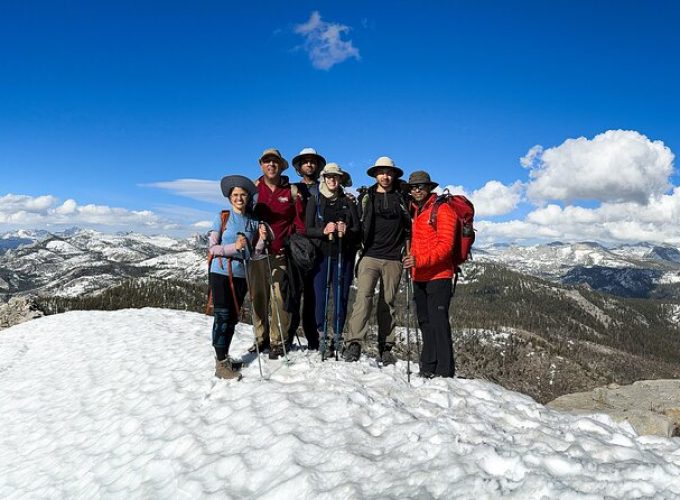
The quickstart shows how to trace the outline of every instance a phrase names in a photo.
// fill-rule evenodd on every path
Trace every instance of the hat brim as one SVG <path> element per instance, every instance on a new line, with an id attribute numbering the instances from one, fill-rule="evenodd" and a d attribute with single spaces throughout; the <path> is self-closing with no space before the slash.
<path id="1" fill-rule="evenodd" d="M 398 178 L 402 177 L 404 173 L 403 170 L 398 167 L 394 166 L 371 166 L 367 171 L 367 175 L 370 177 L 375 177 L 377 170 L 387 168 L 394 170 L 396 174 L 397 179 Z"/>
<path id="2" fill-rule="evenodd" d="M 294 166 L 295 170 L 299 172 L 299 168 L 301 164 L 302 159 L 307 156 L 316 157 L 318 165 L 317 167 L 317 171 L 320 171 L 327 163 L 326 159 L 322 156 L 318 154 L 306 153 L 305 154 L 301 154 L 294 157 L 292 161 L 292 165 Z"/>
<path id="3" fill-rule="evenodd" d="M 257 192 L 257 188 L 253 182 L 253 181 L 246 177 L 241 175 L 231 175 L 221 178 L 221 189 L 224 196 L 228 198 L 231 190 L 236 187 L 239 187 L 247 191 L 251 199 Z"/>

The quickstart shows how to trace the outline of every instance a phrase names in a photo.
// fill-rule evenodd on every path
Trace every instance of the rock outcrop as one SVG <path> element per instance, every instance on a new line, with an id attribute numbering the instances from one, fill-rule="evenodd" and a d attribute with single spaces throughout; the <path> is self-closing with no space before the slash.
<path id="1" fill-rule="evenodd" d="M 614 384 L 604 387 L 597 388 L 592 391 L 564 395 L 552 401 L 546 405 L 550 408 L 577 414 L 604 413 L 610 416 L 617 422 L 628 421 L 639 435 L 652 435 L 668 437 L 680 436 L 680 380 L 646 380 L 636 382 L 628 386 L 621 386 Z"/>
<path id="2" fill-rule="evenodd" d="M 29 296 L 11 297 L 7 303 L 0 304 L 0 330 L 6 328 L 40 317 L 44 316 L 44 314 Z"/>

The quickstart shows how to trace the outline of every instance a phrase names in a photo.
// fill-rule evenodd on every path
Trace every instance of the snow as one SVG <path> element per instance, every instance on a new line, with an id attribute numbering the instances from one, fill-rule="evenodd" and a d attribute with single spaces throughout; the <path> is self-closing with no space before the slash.
<path id="1" fill-rule="evenodd" d="M 72 312 L 39 319 L 4 330 L 0 335 L 0 498 L 439 498 L 678 498 L 680 494 L 680 440 L 637 436 L 628 424 L 616 424 L 605 415 L 571 416 L 547 408 L 522 395 L 481 380 L 442 379 L 406 381 L 404 362 L 382 369 L 366 356 L 358 363 L 320 362 L 317 354 L 297 349 L 290 354 L 292 365 L 262 357 L 264 380 L 260 379 L 257 360 L 250 354 L 242 382 L 215 380 L 210 337 L 211 318 L 199 314 L 158 309 L 105 312 Z M 250 326 L 239 325 L 232 353 L 243 353 L 253 339 Z"/>

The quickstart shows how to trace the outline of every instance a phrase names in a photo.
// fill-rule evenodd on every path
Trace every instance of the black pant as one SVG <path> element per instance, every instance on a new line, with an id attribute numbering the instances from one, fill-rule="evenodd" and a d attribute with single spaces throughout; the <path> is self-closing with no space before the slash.
<path id="1" fill-rule="evenodd" d="M 319 343 L 315 317 L 316 301 L 314 286 L 314 273 L 310 272 L 302 277 L 302 293 L 293 299 L 294 301 L 293 310 L 291 314 L 291 320 L 288 332 L 288 341 L 292 343 L 301 320 L 304 334 L 307 339 L 309 349 L 315 350 L 318 349 Z M 300 313 L 300 301 L 302 301 L 302 316 Z"/>
<path id="2" fill-rule="evenodd" d="M 209 273 L 209 281 L 214 309 L 214 318 L 212 334 L 212 341 L 218 360 L 222 360 L 227 357 L 230 345 L 234 334 L 235 326 L 239 320 L 236 303 L 239 310 L 242 306 L 247 290 L 246 280 L 243 278 L 233 277 L 233 283 L 236 296 L 235 298 L 232 292 L 228 277 L 217 273 Z"/>
<path id="3" fill-rule="evenodd" d="M 452 338 L 448 312 L 452 294 L 452 283 L 450 278 L 421 282 L 414 282 L 414 297 L 419 325 L 422 332 L 423 339 L 420 371 L 433 373 L 445 377 L 453 377 L 455 370 L 453 351 Z"/>

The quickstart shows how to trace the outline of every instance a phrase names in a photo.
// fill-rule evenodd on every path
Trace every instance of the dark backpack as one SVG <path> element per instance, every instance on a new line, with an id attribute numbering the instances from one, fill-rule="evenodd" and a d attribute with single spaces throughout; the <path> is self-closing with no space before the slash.
<path id="1" fill-rule="evenodd" d="M 288 249 L 293 265 L 303 273 L 305 274 L 309 273 L 313 270 L 316 258 L 316 249 L 313 243 L 308 238 L 297 233 L 292 233 L 288 240 Z"/>
<path id="2" fill-rule="evenodd" d="M 428 222 L 436 229 L 437 212 L 442 204 L 446 203 L 452 208 L 456 216 L 456 225 L 455 238 L 452 254 L 452 265 L 457 278 L 460 268 L 459 266 L 471 258 L 471 248 L 475 240 L 475 231 L 473 226 L 474 216 L 474 206 L 470 200 L 462 195 L 451 195 L 447 188 L 443 194 L 438 196 L 434 203 L 431 214 Z"/>

